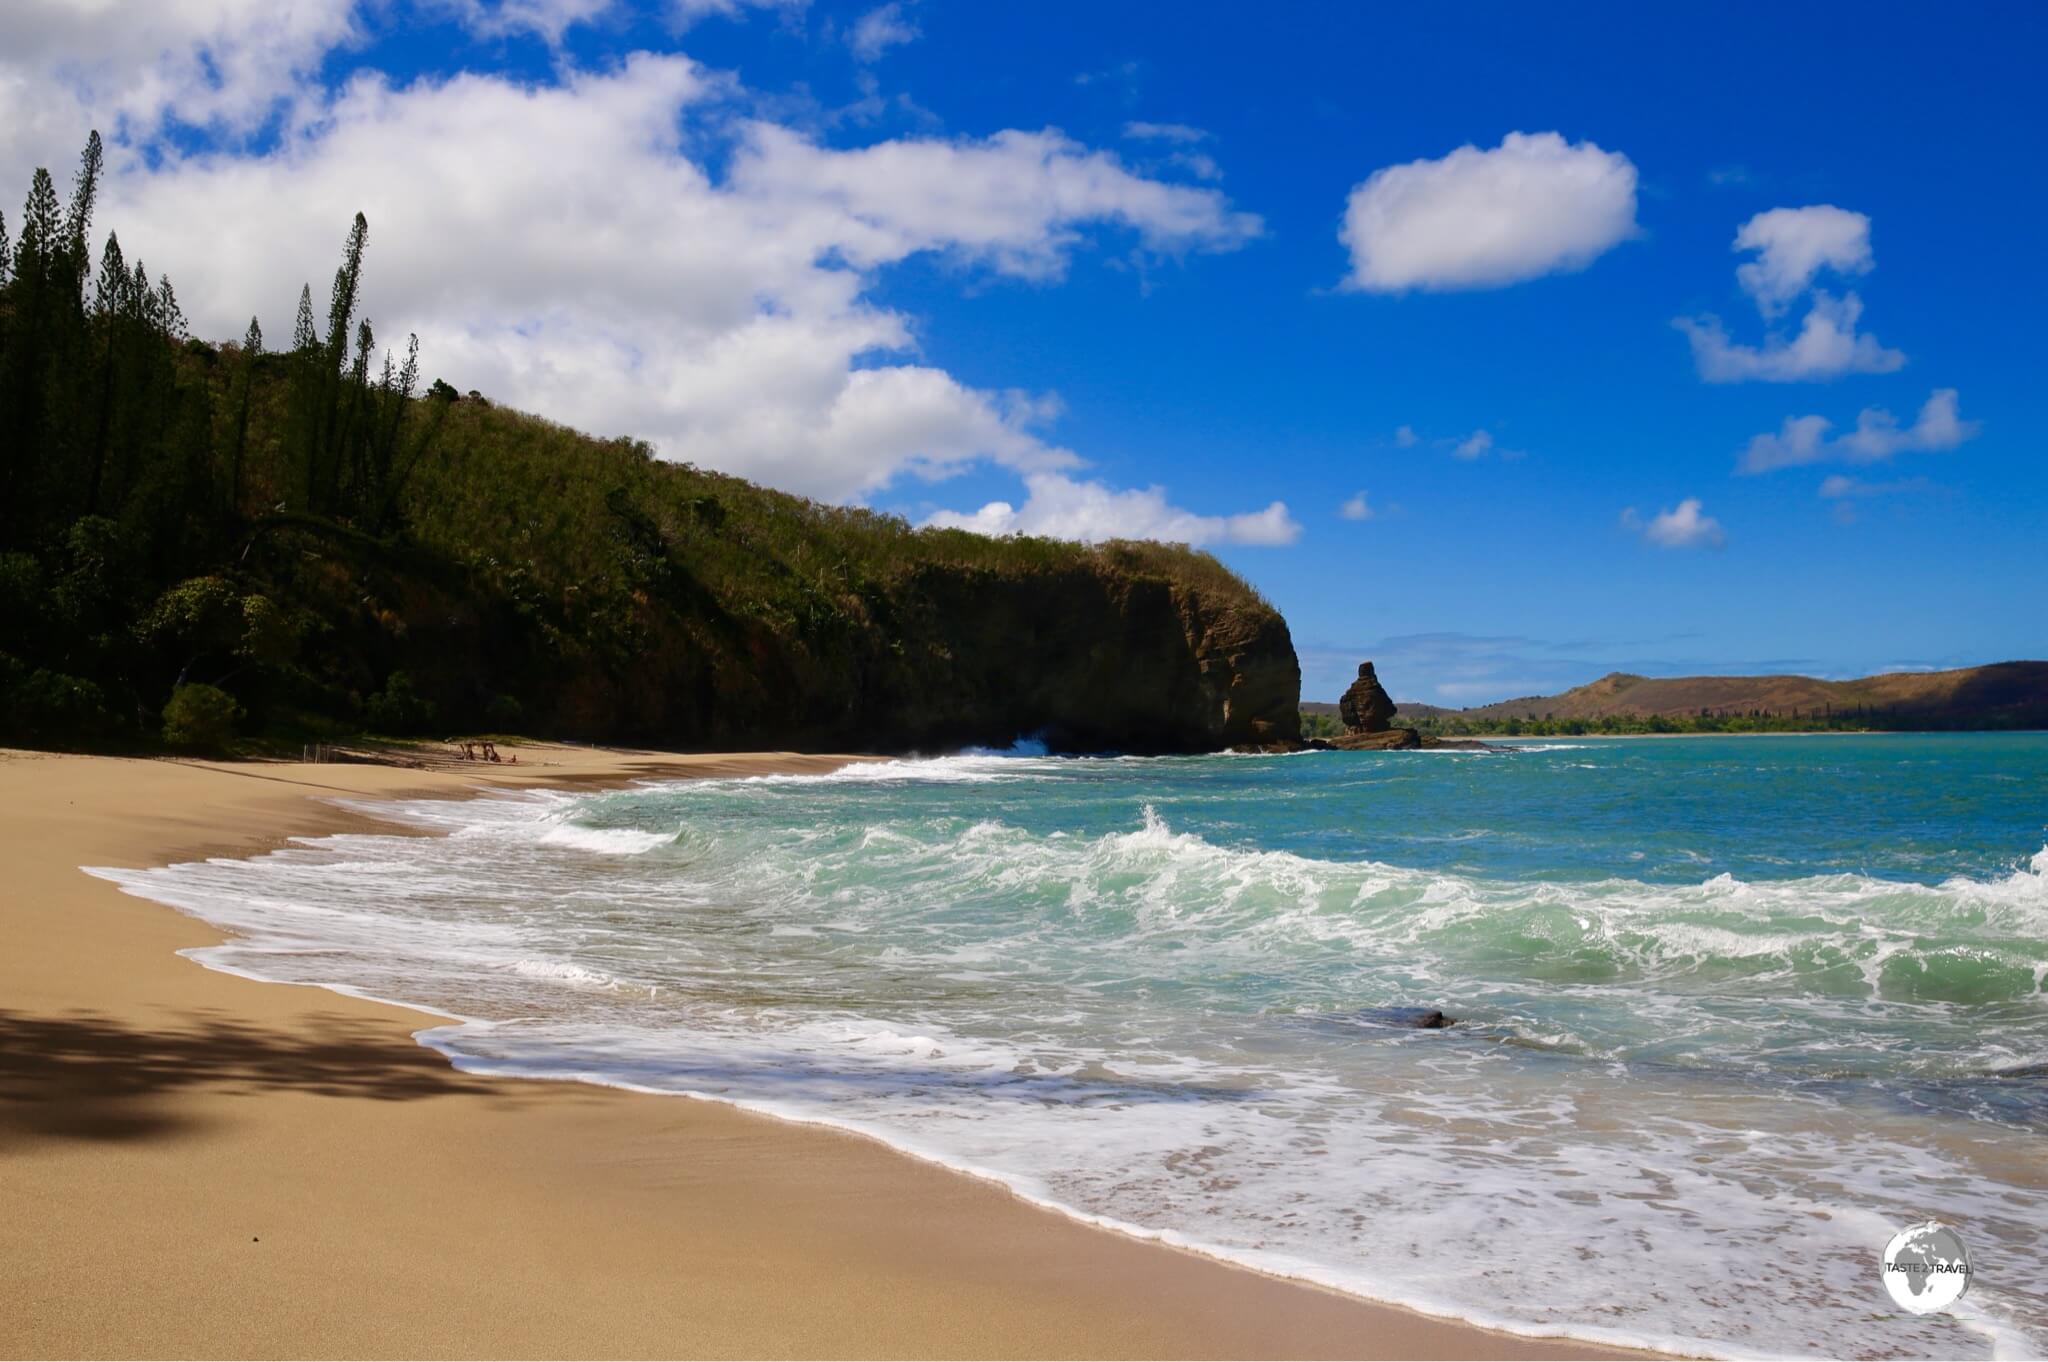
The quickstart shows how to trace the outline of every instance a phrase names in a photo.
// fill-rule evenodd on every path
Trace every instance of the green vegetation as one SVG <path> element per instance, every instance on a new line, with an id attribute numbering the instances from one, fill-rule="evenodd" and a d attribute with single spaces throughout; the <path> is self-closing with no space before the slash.
<path id="1" fill-rule="evenodd" d="M 185 683 L 176 688 L 164 710 L 163 736 L 166 743 L 172 747 L 212 753 L 226 749 L 232 741 L 236 724 L 241 715 L 240 707 L 230 695 L 216 687 L 200 683 Z"/>
<path id="2" fill-rule="evenodd" d="M 305 288 L 288 348 L 271 350 L 254 319 L 239 344 L 191 339 L 171 282 L 127 261 L 114 234 L 88 248 L 102 153 L 93 135 L 66 206 L 39 170 L 11 244 L 0 217 L 0 740 L 48 746 L 217 748 L 234 740 L 282 746 L 364 732 L 425 735 L 517 725 L 537 735 L 692 745 L 770 740 L 785 744 L 1003 740 L 1099 699 L 1082 693 L 1108 675 L 1161 693 L 1222 619 L 1287 638 L 1272 609 L 1211 556 L 1155 543 L 1079 544 L 912 528 L 898 517 L 806 501 L 693 467 L 659 462 L 639 440 L 598 440 L 435 381 L 424 387 L 416 340 L 394 357 L 359 310 L 370 228 L 360 215 L 347 230 L 323 325 Z M 1142 742 L 1168 748 L 1195 742 L 1176 714 Z M 1136 665 L 1098 646 L 1107 636 L 1149 649 Z M 1130 720 L 1105 708 L 1104 733 Z"/>
<path id="3" fill-rule="evenodd" d="M 1301 726 L 1302 739 L 1328 739 L 1340 736 L 1346 731 L 1337 715 L 1304 710 L 1300 712 Z"/>
<path id="4" fill-rule="evenodd" d="M 1465 716 L 1455 712 L 1427 715 L 1410 720 L 1398 714 L 1394 722 L 1434 736 L 1562 736 L 1640 734 L 1689 734 L 1837 731 L 1870 731 L 1891 727 L 1908 728 L 1916 725 L 1898 717 L 1869 712 L 1785 714 L 1754 711 L 1746 713 L 1706 713 L 1685 716 L 1610 714 L 1594 718 L 1558 718 L 1550 714 Z"/>

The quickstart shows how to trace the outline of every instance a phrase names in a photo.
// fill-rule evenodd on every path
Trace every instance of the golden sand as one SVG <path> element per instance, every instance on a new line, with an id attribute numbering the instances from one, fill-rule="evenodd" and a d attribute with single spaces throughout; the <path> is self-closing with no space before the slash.
<path id="1" fill-rule="evenodd" d="M 695 1101 L 560 1083 L 469 1078 L 409 1037 L 431 1018 L 313 988 L 255 982 L 205 969 L 173 952 L 220 939 L 208 926 L 80 873 L 79 865 L 138 865 L 263 851 L 287 838 L 362 825 L 321 798 L 460 796 L 483 784 L 557 785 L 644 777 L 824 769 L 842 759 L 775 754 L 701 758 L 521 744 L 518 767 L 417 770 L 385 766 L 132 760 L 0 751 L 0 1353 L 10 1356 L 770 1356 L 1555 1357 L 1598 1351 L 1518 1338 L 1368 1303 L 1086 1226 L 862 1138 Z"/>

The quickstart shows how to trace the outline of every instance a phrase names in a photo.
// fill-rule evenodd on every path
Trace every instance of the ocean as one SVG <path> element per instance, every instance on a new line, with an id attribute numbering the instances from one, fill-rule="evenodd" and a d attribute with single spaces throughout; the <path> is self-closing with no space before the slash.
<path id="1" fill-rule="evenodd" d="M 406 1002 L 451 1018 L 420 1036 L 468 1071 L 582 1080 L 700 1096 L 859 1131 L 1080 1217 L 1336 1288 L 1504 1328 L 1711 1355 L 2042 1356 L 2048 1337 L 2048 734 L 1546 741 L 1512 753 L 1426 752 L 1073 760 L 1020 750 L 857 765 L 838 772 L 363 806 L 394 832 L 310 838 L 269 856 L 97 873 L 236 933 L 194 956 L 216 968 Z M 1973 1257 L 1972 1289 L 1955 1312 L 1916 1317 L 1890 1302 L 1877 1263 L 1889 1236 L 1928 1217 L 1953 1225 Z M 1459 1020 L 1441 1031 L 1393 1025 L 1401 1008 L 1440 1008 Z"/>

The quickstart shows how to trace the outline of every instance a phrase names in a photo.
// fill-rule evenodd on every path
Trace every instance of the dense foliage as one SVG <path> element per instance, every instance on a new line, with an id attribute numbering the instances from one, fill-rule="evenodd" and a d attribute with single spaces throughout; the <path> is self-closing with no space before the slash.
<path id="1" fill-rule="evenodd" d="M 1672 716 L 1668 715 L 1611 714 L 1592 718 L 1563 718 L 1550 714 L 1466 716 L 1456 714 L 1419 716 L 1411 721 L 1397 716 L 1395 722 L 1437 736 L 1567 736 L 1627 734 L 1693 734 L 1838 731 L 1868 731 L 1887 728 L 1926 728 L 1924 716 L 1893 716 L 1870 711 L 1849 710 L 1838 713 L 1817 711 L 1794 714 L 1757 711 Z"/>
<path id="2" fill-rule="evenodd" d="M 232 729 L 242 741 L 486 729 L 689 744 L 768 737 L 837 739 L 866 723 L 900 735 L 923 731 L 903 711 L 936 683 L 991 689 L 1006 662 L 962 663 L 936 617 L 989 581 L 1020 582 L 1055 607 L 1062 591 L 1111 601 L 1144 587 L 1209 611 L 1271 617 L 1270 608 L 1211 557 L 1176 547 L 1133 543 L 1098 546 L 925 529 L 864 509 L 824 506 L 652 456 L 637 440 L 597 440 L 436 381 L 423 391 L 416 340 L 394 358 L 359 311 L 369 226 L 359 214 L 347 232 L 322 323 L 306 288 L 289 345 L 272 351 L 253 319 L 239 344 L 192 340 L 170 281 L 126 261 L 115 235 L 88 246 L 102 151 L 93 135 L 66 205 L 39 169 L 11 241 L 0 217 L 0 739 L 44 745 L 220 747 Z M 987 705 L 951 727 L 994 723 Z"/>

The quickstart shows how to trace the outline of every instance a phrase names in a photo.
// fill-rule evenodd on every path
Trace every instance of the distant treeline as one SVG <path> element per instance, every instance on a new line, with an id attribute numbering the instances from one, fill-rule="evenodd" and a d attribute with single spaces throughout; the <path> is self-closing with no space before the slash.
<path id="1" fill-rule="evenodd" d="M 0 742 L 110 748 L 189 747 L 479 729 L 679 745 L 1003 741 L 1047 723 L 1105 742 L 1079 710 L 1093 674 L 1054 675 L 1053 626 L 1143 640 L 1153 652 L 1135 662 L 1084 636 L 1068 652 L 1132 680 L 1129 713 L 1098 706 L 1137 746 L 1190 747 L 1208 737 L 1160 696 L 1207 683 L 1188 650 L 1232 618 L 1293 661 L 1284 622 L 1211 556 L 1156 544 L 1083 545 L 912 528 L 899 517 L 814 503 L 654 456 L 639 440 L 598 440 L 423 378 L 416 339 L 386 350 L 360 306 L 370 224 L 349 223 L 322 317 L 303 288 L 291 337 L 275 347 L 252 319 L 238 344 L 193 339 L 171 281 L 128 259 L 116 235 L 91 237 L 103 150 L 93 134 L 66 200 L 39 169 L 18 222 L 0 217 Z"/>
<path id="2" fill-rule="evenodd" d="M 1594 718 L 1558 718 L 1550 715 L 1465 717 L 1456 714 L 1420 716 L 1411 722 L 1397 715 L 1394 721 L 1437 736 L 1567 736 L 1586 735 L 1857 731 L 1924 727 L 1924 722 L 1910 722 L 1905 716 L 1858 710 L 1781 713 L 1758 711 L 1740 712 L 1711 711 L 1693 715 L 1607 715 Z"/>
<path id="3" fill-rule="evenodd" d="M 1447 737 L 1618 735 L 1844 731 L 1903 731 L 1929 728 L 1927 715 L 1856 706 L 1840 710 L 1825 707 L 1814 711 L 1708 711 L 1682 716 L 1613 714 L 1592 718 L 1560 718 L 1550 714 L 1466 716 L 1453 712 L 1411 716 L 1398 711 L 1391 722 L 1396 727 L 1411 727 L 1424 734 Z M 1345 732 L 1336 716 L 1303 711 L 1303 738 L 1332 738 Z"/>

